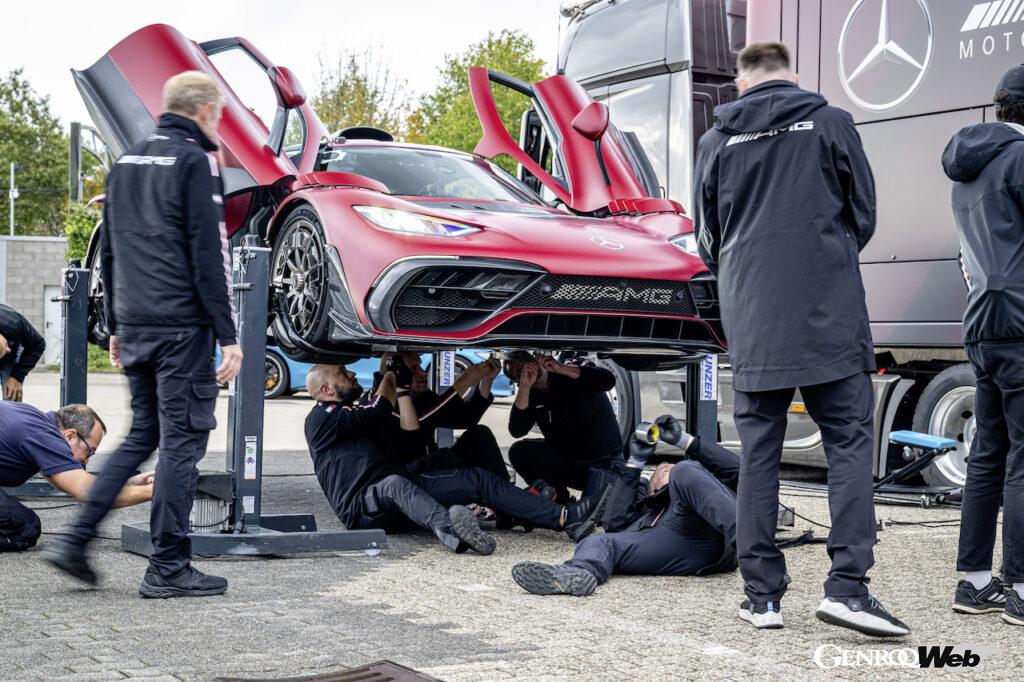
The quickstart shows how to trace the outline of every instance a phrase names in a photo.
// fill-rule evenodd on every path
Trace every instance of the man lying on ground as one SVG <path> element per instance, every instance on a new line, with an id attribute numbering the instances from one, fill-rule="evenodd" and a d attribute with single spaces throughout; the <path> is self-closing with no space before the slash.
<path id="1" fill-rule="evenodd" d="M 31 405 L 5 401 L 0 403 L 0 487 L 15 487 L 23 484 L 39 472 L 57 489 L 81 501 L 85 501 L 96 477 L 84 469 L 88 461 L 100 445 L 106 431 L 103 422 L 91 408 L 78 404 L 67 405 L 55 412 L 44 413 Z M 41 533 L 41 523 L 37 514 L 0 489 L 0 551 L 23 551 L 35 545 Z M 153 472 L 130 477 L 115 500 L 115 507 L 131 506 L 152 500 Z"/>
<path id="2" fill-rule="evenodd" d="M 641 478 L 643 468 L 656 447 L 633 438 L 626 467 L 614 488 L 605 519 L 605 533 L 591 536 L 577 546 L 573 558 L 559 566 L 529 561 L 516 564 L 511 572 L 519 586 L 534 594 L 587 596 L 616 573 L 625 574 L 673 576 L 702 575 L 733 571 L 737 566 L 735 547 L 736 489 L 740 458 L 716 443 L 706 442 L 685 433 L 675 418 L 658 419 L 664 441 L 682 448 L 689 459 L 675 464 L 663 463 L 658 465 L 649 483 Z"/>
<path id="3" fill-rule="evenodd" d="M 372 401 L 357 406 L 362 389 L 352 372 L 339 365 L 316 365 L 307 376 L 307 390 L 318 401 L 305 421 L 305 434 L 319 483 L 339 518 L 349 529 L 380 528 L 388 532 L 401 532 L 419 527 L 433 531 L 441 543 L 456 553 L 471 549 L 480 554 L 492 554 L 496 546 L 494 538 L 482 531 L 474 514 L 463 504 L 478 503 L 541 527 L 565 531 L 575 542 L 585 538 L 593 529 L 601 515 L 610 492 L 610 485 L 596 496 L 563 506 L 518 488 L 489 471 L 478 468 L 432 470 L 420 468 L 421 460 L 406 464 L 410 458 L 395 451 L 396 441 L 390 431 L 394 408 L 399 407 L 401 429 L 412 432 L 420 427 L 410 389 L 411 371 L 398 381 L 394 372 L 386 372 Z"/>

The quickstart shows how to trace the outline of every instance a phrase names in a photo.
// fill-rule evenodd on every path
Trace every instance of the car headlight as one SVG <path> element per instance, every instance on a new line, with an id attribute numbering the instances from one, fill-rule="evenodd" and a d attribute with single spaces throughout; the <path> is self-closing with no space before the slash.
<path id="1" fill-rule="evenodd" d="M 688 254 L 699 258 L 699 254 L 696 236 L 692 233 L 688 233 L 686 234 L 681 234 L 671 238 L 669 241 L 678 248 Z"/>
<path id="2" fill-rule="evenodd" d="M 448 237 L 457 237 L 481 231 L 481 228 L 475 227 L 452 221 L 405 211 L 374 206 L 353 206 L 354 210 L 373 225 L 386 230 L 414 234 Z"/>

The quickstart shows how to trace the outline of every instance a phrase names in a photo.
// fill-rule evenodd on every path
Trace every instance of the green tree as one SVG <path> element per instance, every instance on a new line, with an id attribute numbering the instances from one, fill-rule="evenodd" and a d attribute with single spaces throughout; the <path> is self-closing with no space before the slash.
<path id="1" fill-rule="evenodd" d="M 14 69 L 0 83 L 0 188 L 0 211 L 5 221 L 8 215 L 9 163 L 24 164 L 24 168 L 17 172 L 16 182 L 21 194 L 15 202 L 16 233 L 23 234 L 62 235 L 64 218 L 63 211 L 67 197 L 67 167 L 68 141 L 57 118 L 50 113 L 49 98 L 37 94 L 24 77 L 21 69 Z"/>
<path id="2" fill-rule="evenodd" d="M 74 203 L 68 203 L 64 226 L 64 235 L 67 240 L 67 250 L 66 255 L 67 259 L 85 259 L 90 238 L 94 228 L 100 218 L 101 212 L 96 208 Z"/>
<path id="3" fill-rule="evenodd" d="M 483 40 L 472 45 L 461 54 L 447 56 L 441 71 L 441 82 L 431 93 L 422 97 L 417 107 L 409 117 L 407 138 L 411 141 L 448 147 L 471 152 L 480 139 L 482 132 L 469 90 L 468 70 L 472 65 L 487 68 L 532 83 L 544 78 L 545 62 L 534 54 L 535 45 L 532 39 L 521 31 L 506 30 L 496 34 L 492 32 Z M 531 105 L 529 98 L 505 88 L 494 88 L 495 103 L 507 129 L 518 139 L 522 115 Z M 517 163 L 510 158 L 502 157 L 496 160 L 508 171 L 514 172 Z"/>
<path id="4" fill-rule="evenodd" d="M 403 123 L 406 116 L 405 100 L 407 83 L 393 75 L 389 65 L 377 57 L 371 49 L 361 53 L 345 52 L 340 55 L 335 63 L 328 64 L 324 56 L 320 56 L 320 75 L 317 93 L 312 102 L 313 109 L 331 133 L 348 126 L 361 125 L 375 126 L 401 137 Z"/>

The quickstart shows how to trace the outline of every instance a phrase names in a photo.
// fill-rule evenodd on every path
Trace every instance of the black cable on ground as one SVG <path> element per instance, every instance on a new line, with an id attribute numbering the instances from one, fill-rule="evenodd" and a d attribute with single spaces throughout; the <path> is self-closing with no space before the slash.
<path id="1" fill-rule="evenodd" d="M 72 503 L 63 504 L 48 506 L 32 506 L 24 505 L 28 508 L 34 510 L 45 510 L 66 508 L 71 507 L 76 507 L 80 505 L 77 501 Z"/>

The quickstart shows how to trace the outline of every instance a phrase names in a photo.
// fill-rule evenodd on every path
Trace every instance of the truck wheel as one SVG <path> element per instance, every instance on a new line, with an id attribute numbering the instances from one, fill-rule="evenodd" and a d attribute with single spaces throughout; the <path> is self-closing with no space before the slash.
<path id="1" fill-rule="evenodd" d="M 922 392 L 915 410 L 912 423 L 913 430 L 949 438 L 957 441 L 957 448 L 943 456 L 938 457 L 932 464 L 920 473 L 928 485 L 962 487 L 966 480 L 966 462 L 976 429 L 975 412 L 975 393 L 976 377 L 970 365 L 965 363 L 947 368 L 935 376 Z"/>
<path id="2" fill-rule="evenodd" d="M 287 365 L 283 359 L 275 353 L 266 350 L 265 355 L 265 399 L 271 399 L 284 395 L 289 391 L 290 385 L 290 375 Z"/>

